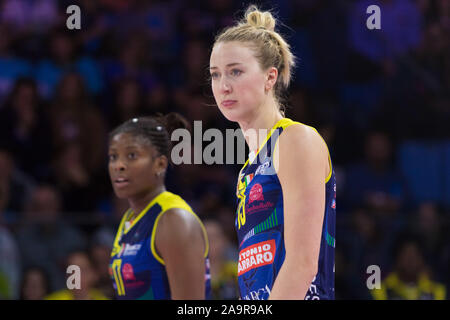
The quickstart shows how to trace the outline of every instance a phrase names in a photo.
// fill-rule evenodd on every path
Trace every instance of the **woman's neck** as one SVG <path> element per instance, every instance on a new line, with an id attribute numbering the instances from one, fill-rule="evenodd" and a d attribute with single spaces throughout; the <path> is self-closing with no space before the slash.
<path id="1" fill-rule="evenodd" d="M 161 193 L 167 190 L 165 188 L 164 184 L 159 186 L 146 193 L 142 195 L 138 195 L 132 198 L 128 198 L 129 205 L 135 216 L 140 214 L 153 199 Z"/>
<path id="2" fill-rule="evenodd" d="M 265 108 L 265 110 L 272 110 L 265 112 L 261 112 L 255 116 L 248 120 L 240 121 L 239 124 L 251 152 L 256 152 L 266 137 L 272 127 L 283 117 L 278 109 L 279 108 Z"/>

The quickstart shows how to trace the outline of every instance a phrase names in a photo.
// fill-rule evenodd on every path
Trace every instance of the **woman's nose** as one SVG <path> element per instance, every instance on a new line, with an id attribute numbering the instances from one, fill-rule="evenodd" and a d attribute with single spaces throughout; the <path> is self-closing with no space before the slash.
<path id="1" fill-rule="evenodd" d="M 222 79 L 224 80 L 221 80 L 221 89 L 224 93 L 228 93 L 231 92 L 231 87 L 227 80 L 226 79 Z"/>
<path id="2" fill-rule="evenodd" d="M 120 160 L 117 160 L 116 165 L 115 163 L 114 170 L 117 171 L 124 171 L 126 168 L 126 166 L 124 162 Z"/>

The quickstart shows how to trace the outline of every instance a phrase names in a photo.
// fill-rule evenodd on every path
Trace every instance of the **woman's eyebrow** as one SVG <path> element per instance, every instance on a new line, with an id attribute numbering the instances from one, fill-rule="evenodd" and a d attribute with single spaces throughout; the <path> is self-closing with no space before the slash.
<path id="1" fill-rule="evenodd" d="M 137 145 L 131 144 L 133 145 L 128 145 L 123 148 L 125 149 L 139 149 L 140 147 L 141 146 Z M 111 147 L 110 146 L 109 151 L 116 151 L 116 148 L 115 147 Z"/>
<path id="2" fill-rule="evenodd" d="M 234 63 L 230 63 L 226 65 L 226 67 L 230 67 L 234 66 L 239 65 L 242 63 L 235 62 Z M 218 69 L 218 67 L 214 66 L 212 66 L 211 65 L 210 70 L 214 69 Z"/>
<path id="3" fill-rule="evenodd" d="M 124 148 L 127 149 L 138 149 L 142 146 L 138 145 L 128 145 Z"/>

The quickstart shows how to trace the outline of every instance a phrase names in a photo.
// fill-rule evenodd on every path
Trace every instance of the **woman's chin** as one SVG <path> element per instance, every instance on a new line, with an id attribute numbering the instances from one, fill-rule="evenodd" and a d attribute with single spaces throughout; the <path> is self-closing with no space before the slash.
<path id="1" fill-rule="evenodd" d="M 241 112 L 238 112 L 238 110 L 233 110 L 221 109 L 221 111 L 224 117 L 228 120 L 234 122 L 238 122 L 243 118 Z"/>
<path id="2" fill-rule="evenodd" d="M 114 192 L 117 198 L 122 199 L 126 199 L 130 197 L 128 193 L 124 190 L 119 190 L 115 189 Z"/>

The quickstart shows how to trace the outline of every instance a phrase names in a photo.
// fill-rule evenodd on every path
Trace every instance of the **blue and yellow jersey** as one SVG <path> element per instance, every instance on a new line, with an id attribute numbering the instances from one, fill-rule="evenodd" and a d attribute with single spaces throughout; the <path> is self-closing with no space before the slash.
<path id="1" fill-rule="evenodd" d="M 117 299 L 172 299 L 164 260 L 158 254 L 155 247 L 155 238 L 158 222 L 162 215 L 168 210 L 175 208 L 183 209 L 193 214 L 198 220 L 203 231 L 206 247 L 204 256 L 206 269 L 205 282 L 206 298 L 210 299 L 210 269 L 208 253 L 209 248 L 206 231 L 201 221 L 186 202 L 178 195 L 165 191 L 155 197 L 139 215 L 130 223 L 129 218 L 131 210 L 126 211 L 122 219 L 114 243 L 113 250 L 111 254 L 110 272 Z"/>
<path id="2" fill-rule="evenodd" d="M 287 127 L 294 124 L 300 124 L 284 117 L 275 124 L 260 147 L 255 159 L 249 160 L 243 166 L 239 175 L 237 189 L 237 209 L 235 223 L 239 244 L 238 283 L 241 299 L 258 300 L 268 299 L 276 278 L 285 258 L 283 195 L 281 185 L 273 164 L 274 152 L 278 138 Z M 336 186 L 334 170 L 329 156 L 330 166 L 330 174 L 325 180 L 326 192 L 324 217 L 318 265 L 318 271 L 304 299 L 334 299 L 334 256 L 335 242 L 336 204 Z"/>

